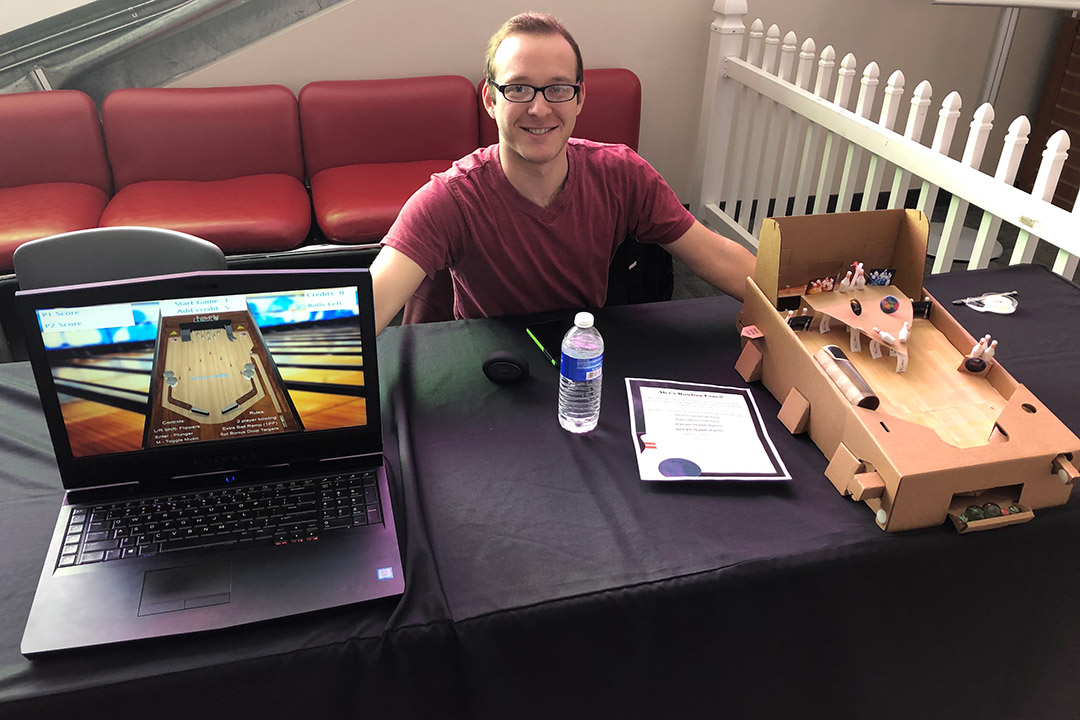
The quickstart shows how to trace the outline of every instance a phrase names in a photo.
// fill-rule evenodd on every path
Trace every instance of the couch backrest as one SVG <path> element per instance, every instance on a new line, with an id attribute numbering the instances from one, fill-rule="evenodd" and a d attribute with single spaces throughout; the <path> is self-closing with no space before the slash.
<path id="1" fill-rule="evenodd" d="M 576 122 L 572 136 L 599 142 L 624 144 L 636 151 L 639 143 L 641 104 L 641 87 L 639 78 L 630 70 L 622 68 L 585 69 L 584 82 L 586 89 L 585 104 Z M 497 126 L 484 109 L 481 91 L 484 81 L 477 85 L 478 104 L 480 119 L 480 145 L 485 146 L 499 142 Z"/>
<path id="2" fill-rule="evenodd" d="M 137 88 L 116 90 L 107 96 L 102 107 L 102 118 L 109 158 L 118 190 L 131 183 L 151 180 L 217 180 L 250 175 L 277 173 L 290 175 L 303 181 L 303 165 L 296 98 L 290 89 L 281 85 L 257 85 L 237 87 L 198 88 Z"/>
<path id="3" fill-rule="evenodd" d="M 74 89 L 8 94 L 0 94 L 0 188 L 54 182 L 80 182 L 97 187 L 109 194 L 113 188 L 102 137 L 102 129 L 96 106 L 87 94 Z"/>
<path id="4" fill-rule="evenodd" d="M 355 164 L 387 163 L 442 159 L 454 161 L 476 149 L 478 133 L 476 95 L 471 82 L 460 76 L 434 76 L 394 79 L 335 81 L 317 81 L 304 86 L 298 94 L 306 169 L 309 179 L 325 168 Z"/>

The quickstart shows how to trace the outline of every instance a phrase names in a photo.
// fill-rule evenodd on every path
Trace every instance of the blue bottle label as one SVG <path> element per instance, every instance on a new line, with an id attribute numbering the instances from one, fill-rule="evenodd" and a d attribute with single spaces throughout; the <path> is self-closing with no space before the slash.
<path id="1" fill-rule="evenodd" d="M 594 380 L 600 378 L 602 374 L 603 354 L 593 358 L 581 359 L 573 358 L 562 352 L 560 369 L 561 375 L 572 381 L 579 382 Z"/>

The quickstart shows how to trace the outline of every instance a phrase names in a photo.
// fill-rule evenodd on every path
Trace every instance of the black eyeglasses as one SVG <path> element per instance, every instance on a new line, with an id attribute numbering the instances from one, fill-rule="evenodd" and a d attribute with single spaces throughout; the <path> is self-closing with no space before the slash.
<path id="1" fill-rule="evenodd" d="M 566 103 L 577 97 L 580 90 L 580 85 L 562 83 L 539 87 L 518 83 L 499 85 L 489 81 L 503 96 L 508 101 L 514 103 L 528 103 L 533 101 L 537 92 L 541 92 L 548 103 Z"/>

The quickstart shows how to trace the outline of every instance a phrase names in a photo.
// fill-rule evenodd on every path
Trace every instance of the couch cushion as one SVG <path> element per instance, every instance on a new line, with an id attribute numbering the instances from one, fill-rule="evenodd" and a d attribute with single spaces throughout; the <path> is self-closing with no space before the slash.
<path id="1" fill-rule="evenodd" d="M 12 258 L 15 249 L 24 242 L 64 232 L 96 227 L 108 200 L 108 196 L 101 188 L 81 183 L 58 182 L 27 185 L 18 187 L 0 188 L 0 271 L 10 272 L 13 267 Z"/>
<path id="2" fill-rule="evenodd" d="M 0 94 L 0 179 L 0 187 L 66 182 L 79 183 L 94 186 L 107 193 L 112 191 L 112 181 L 104 149 L 101 125 L 96 107 L 90 97 L 83 92 L 72 90 L 56 90 L 41 92 Z"/>
<path id="3" fill-rule="evenodd" d="M 325 237 L 333 242 L 350 243 L 380 240 L 390 228 L 401 208 L 411 195 L 428 181 L 431 175 L 448 169 L 454 161 L 446 159 L 396 163 L 368 164 L 329 168 L 318 173 L 311 181 L 312 196 L 316 218 Z"/>
<path id="4" fill-rule="evenodd" d="M 116 90 L 107 96 L 102 107 L 102 118 L 109 157 L 118 190 L 135 182 L 165 180 L 219 180 L 250 175 L 283 174 L 304 180 L 296 97 L 282 85 L 255 85 L 238 87 L 200 88 L 132 88 Z"/>
<path id="5" fill-rule="evenodd" d="M 382 80 L 320 81 L 309 83 L 298 94 L 307 178 L 313 178 L 326 168 L 365 163 L 399 163 L 445 158 L 456 160 L 476 149 L 478 130 L 475 91 L 470 81 L 460 76 L 436 76 Z"/>
<path id="6" fill-rule="evenodd" d="M 294 176 L 278 174 L 267 174 L 213 181 L 193 181 L 173 180 L 140 182 L 123 187 L 107 205 L 100 221 L 100 226 L 122 226 L 131 225 L 159 227 L 182 231 L 211 241 L 227 253 L 280 250 L 294 248 L 306 239 L 310 226 L 310 202 L 305 188 Z"/>

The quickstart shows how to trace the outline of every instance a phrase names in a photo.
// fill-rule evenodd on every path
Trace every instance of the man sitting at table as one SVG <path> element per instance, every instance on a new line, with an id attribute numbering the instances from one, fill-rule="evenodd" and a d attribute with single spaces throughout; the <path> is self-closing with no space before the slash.
<path id="1" fill-rule="evenodd" d="M 490 38 L 486 58 L 486 82 L 482 90 L 484 106 L 499 129 L 499 144 L 475 151 L 429 181 L 409 199 L 383 241 L 383 248 L 371 266 L 377 329 L 381 332 L 425 279 L 447 266 L 454 281 L 454 317 L 465 318 L 531 313 L 554 309 L 598 307 L 604 303 L 610 262 L 618 245 L 629 235 L 641 242 L 658 243 L 711 285 L 741 300 L 745 278 L 753 272 L 754 256 L 738 244 L 705 228 L 680 204 L 673 191 L 650 165 L 627 147 L 569 138 L 586 97 L 581 52 L 571 35 L 556 18 L 532 12 L 512 17 Z"/>

